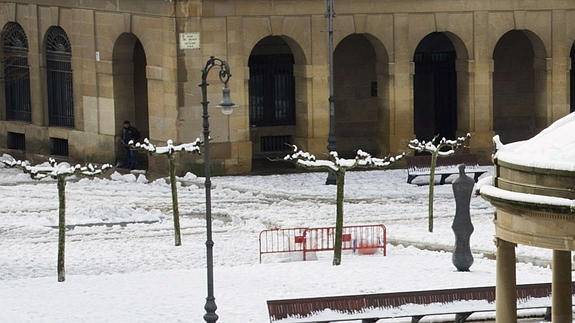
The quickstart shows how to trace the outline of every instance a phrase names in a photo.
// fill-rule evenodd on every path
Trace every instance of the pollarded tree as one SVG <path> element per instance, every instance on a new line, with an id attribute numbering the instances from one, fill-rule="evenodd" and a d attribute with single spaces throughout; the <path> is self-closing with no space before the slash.
<path id="1" fill-rule="evenodd" d="M 438 134 L 430 141 L 419 141 L 418 139 L 414 139 L 409 142 L 408 147 L 418 152 L 427 152 L 431 154 L 431 164 L 430 169 L 429 190 L 428 215 L 428 228 L 429 232 L 433 232 L 433 209 L 434 193 L 435 171 L 438 157 L 446 157 L 454 154 L 456 150 L 466 145 L 468 140 L 472 136 L 468 132 L 466 136 L 460 137 L 454 140 L 449 140 L 443 137 L 442 139 L 438 141 Z"/>
<path id="2" fill-rule="evenodd" d="M 58 244 L 58 252 L 57 267 L 58 281 L 62 283 L 65 279 L 65 228 L 66 218 L 65 213 L 66 209 L 65 194 L 66 179 L 71 176 L 84 177 L 93 177 L 104 174 L 108 170 L 112 168 L 110 164 L 105 164 L 100 167 L 95 166 L 91 163 L 84 166 L 78 165 L 72 166 L 66 162 L 57 163 L 54 159 L 50 158 L 47 165 L 43 164 L 35 166 L 31 166 L 29 162 L 12 159 L 0 159 L 0 162 L 11 168 L 17 168 L 30 175 L 32 179 L 39 180 L 46 178 L 51 178 L 57 180 L 59 202 L 58 229 L 59 227 Z"/>
<path id="3" fill-rule="evenodd" d="M 293 153 L 286 156 L 284 160 L 293 162 L 299 167 L 306 169 L 319 170 L 317 169 L 326 170 L 335 174 L 337 187 L 336 204 L 336 225 L 334 249 L 333 265 L 340 265 L 341 261 L 343 226 L 343 210 L 344 192 L 345 174 L 347 170 L 356 169 L 383 169 L 388 168 L 393 164 L 403 158 L 405 154 L 403 153 L 394 157 L 377 158 L 373 157 L 368 153 L 358 150 L 355 159 L 347 159 L 339 158 L 337 152 L 333 151 L 329 153 L 329 159 L 325 160 L 317 160 L 315 156 L 307 152 L 299 150 L 297 146 L 293 145 Z"/>
<path id="4" fill-rule="evenodd" d="M 175 246 L 181 246 L 181 236 L 179 218 L 179 212 L 177 191 L 175 171 L 175 155 L 178 153 L 200 153 L 201 140 L 197 139 L 191 143 L 183 144 L 174 146 L 172 140 L 168 140 L 166 146 L 158 146 L 154 145 L 146 138 L 143 143 L 135 143 L 131 140 L 128 144 L 135 149 L 145 151 L 152 155 L 162 155 L 167 156 L 169 164 L 169 173 L 171 188 L 173 217 L 175 241 Z"/>

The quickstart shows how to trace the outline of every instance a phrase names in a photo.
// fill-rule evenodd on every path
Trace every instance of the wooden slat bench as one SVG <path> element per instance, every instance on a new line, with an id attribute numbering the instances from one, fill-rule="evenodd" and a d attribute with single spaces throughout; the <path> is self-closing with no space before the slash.
<path id="1" fill-rule="evenodd" d="M 473 177 L 476 183 L 481 175 L 487 172 L 479 166 L 478 156 L 473 154 L 455 154 L 447 157 L 438 157 L 435 174 L 440 176 L 440 185 L 445 184 L 446 179 L 450 176 L 459 173 L 457 165 L 462 164 L 466 164 L 466 174 L 473 174 Z M 407 183 L 411 184 L 414 178 L 421 176 L 430 176 L 431 155 L 426 155 L 424 156 L 407 156 L 406 159 L 408 175 Z"/>
<path id="2" fill-rule="evenodd" d="M 267 301 L 270 323 L 291 317 L 302 317 L 298 322 L 321 323 L 351 321 L 360 320 L 364 323 L 372 323 L 383 319 L 411 317 L 413 323 L 419 322 L 425 316 L 455 314 L 456 322 L 463 323 L 474 312 L 491 312 L 495 310 L 495 286 L 488 287 L 481 287 L 454 289 L 405 292 L 326 297 L 276 300 Z M 383 316 L 379 317 L 367 314 L 363 317 L 355 315 L 347 318 L 324 320 L 305 319 L 306 316 L 326 310 L 331 310 L 346 313 L 356 313 L 366 309 L 389 308 L 397 308 L 409 304 L 420 304 L 447 303 L 468 300 L 484 300 L 491 303 L 492 307 L 486 308 L 462 308 L 458 311 L 448 313 L 444 312 L 414 313 L 399 313 L 393 316 Z M 551 293 L 551 284 L 546 283 L 542 284 L 517 285 L 517 294 L 518 300 L 533 298 L 540 298 L 549 297 Z M 536 307 L 517 307 L 521 310 L 540 308 L 547 308 L 546 319 L 550 315 L 549 306 Z M 572 289 L 575 289 L 575 284 L 572 284 Z"/>

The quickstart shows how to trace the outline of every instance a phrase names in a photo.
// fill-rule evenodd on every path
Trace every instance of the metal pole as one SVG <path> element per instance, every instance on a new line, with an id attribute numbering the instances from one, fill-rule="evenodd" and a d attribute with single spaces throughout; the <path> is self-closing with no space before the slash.
<path id="1" fill-rule="evenodd" d="M 335 15 L 334 6 L 334 0 L 327 0 L 327 9 L 326 16 L 328 19 L 328 40 L 329 74 L 328 78 L 329 86 L 329 117 L 330 125 L 328 139 L 328 144 L 327 146 L 328 152 L 336 151 L 335 119 L 334 89 L 334 42 L 333 38 L 334 28 L 334 19 Z M 333 172 L 328 172 L 328 176 L 326 180 L 326 185 L 336 185 L 336 176 Z"/>
<path id="2" fill-rule="evenodd" d="M 207 88 L 209 84 L 207 82 L 207 77 L 213 63 L 213 58 L 212 56 L 202 73 L 202 82 L 200 85 L 202 93 L 202 100 L 203 116 L 202 114 L 203 124 L 204 150 L 203 157 L 205 177 L 206 214 L 206 229 L 207 237 L 206 244 L 207 280 L 207 294 L 206 303 L 204 307 L 206 313 L 203 318 L 207 323 L 215 323 L 218 319 L 218 315 L 215 313 L 217 306 L 215 302 L 213 280 L 213 249 L 214 243 L 212 239 L 211 199 L 211 181 L 210 177 L 211 173 L 209 155 L 209 120 L 208 108 L 209 102 L 207 96 Z"/>
<path id="3" fill-rule="evenodd" d="M 211 181 L 210 177 L 211 173 L 209 154 L 210 149 L 209 134 L 209 122 L 207 90 L 208 85 L 207 78 L 210 70 L 215 67 L 219 67 L 218 75 L 221 82 L 225 85 L 223 101 L 219 106 L 225 114 L 226 108 L 231 109 L 235 106 L 230 100 L 229 95 L 228 81 L 231 76 L 230 68 L 227 62 L 218 58 L 212 56 L 207 62 L 202 72 L 202 79 L 200 84 L 202 95 L 202 103 L 203 112 L 202 116 L 203 122 L 204 153 L 203 155 L 205 182 L 206 210 L 206 231 L 207 237 L 206 244 L 207 284 L 207 295 L 205 307 L 206 313 L 203 318 L 208 323 L 214 323 L 218 320 L 218 316 L 215 312 L 217 308 L 214 295 L 213 270 L 213 249 L 214 243 L 212 239 L 211 193 Z"/>

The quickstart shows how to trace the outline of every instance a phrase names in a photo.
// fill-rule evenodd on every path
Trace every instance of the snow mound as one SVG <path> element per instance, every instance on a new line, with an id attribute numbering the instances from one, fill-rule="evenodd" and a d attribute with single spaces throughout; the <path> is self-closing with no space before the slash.
<path id="1" fill-rule="evenodd" d="M 140 174 L 137 178 L 136 182 L 139 183 L 143 184 L 147 184 L 148 182 L 148 180 L 144 174 Z"/>
<path id="2" fill-rule="evenodd" d="M 128 206 L 115 206 L 97 205 L 99 206 L 87 207 L 71 207 L 67 212 L 66 225 L 72 225 L 118 223 L 149 222 L 155 222 L 163 220 L 165 217 L 160 210 L 147 210 L 140 208 L 135 208 Z M 57 216 L 49 217 L 50 225 L 54 226 L 58 225 Z"/>
<path id="3" fill-rule="evenodd" d="M 123 175 L 117 172 L 113 172 L 115 173 L 111 174 L 110 178 L 115 181 L 120 181 L 128 183 L 133 183 L 137 181 L 137 179 L 135 175 L 130 173 L 130 174 Z"/>
<path id="4" fill-rule="evenodd" d="M 500 147 L 496 155 L 499 160 L 510 163 L 530 167 L 569 171 L 575 171 L 575 137 L 573 134 L 575 131 L 575 113 L 571 113 L 555 122 L 551 125 L 532 138 L 527 140 L 503 145 L 500 144 L 498 136 L 494 137 L 494 141 Z"/>

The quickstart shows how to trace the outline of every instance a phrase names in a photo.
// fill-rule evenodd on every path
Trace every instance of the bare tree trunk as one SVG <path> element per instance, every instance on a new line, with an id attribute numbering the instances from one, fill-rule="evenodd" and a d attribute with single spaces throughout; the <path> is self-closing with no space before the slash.
<path id="1" fill-rule="evenodd" d="M 65 214 L 65 186 L 66 184 L 64 176 L 60 175 L 57 180 L 58 191 L 59 201 L 59 219 L 58 252 L 57 269 L 58 275 L 58 282 L 63 282 L 65 279 Z"/>
<path id="2" fill-rule="evenodd" d="M 179 216 L 179 212 L 177 190 L 177 186 L 175 172 L 175 164 L 174 157 L 171 155 L 168 156 L 169 164 L 169 171 L 171 187 L 172 197 L 173 219 L 174 224 L 175 246 L 181 246 L 181 238 Z"/>
<path id="3" fill-rule="evenodd" d="M 431 163 L 430 175 L 429 190 L 428 214 L 429 217 L 428 222 L 428 228 L 429 232 L 433 232 L 433 215 L 434 193 L 434 189 L 435 171 L 437 160 L 438 155 L 437 152 L 432 152 Z"/>
<path id="4" fill-rule="evenodd" d="M 342 243 L 343 227 L 343 212 L 344 192 L 345 170 L 341 169 L 336 173 L 337 194 L 336 207 L 336 228 L 335 233 L 334 252 L 333 265 L 337 266 L 341 264 Z"/>

